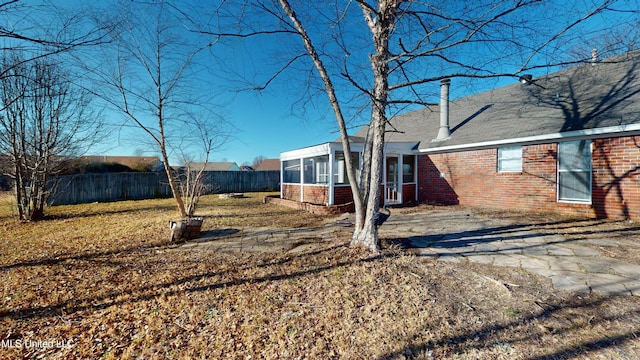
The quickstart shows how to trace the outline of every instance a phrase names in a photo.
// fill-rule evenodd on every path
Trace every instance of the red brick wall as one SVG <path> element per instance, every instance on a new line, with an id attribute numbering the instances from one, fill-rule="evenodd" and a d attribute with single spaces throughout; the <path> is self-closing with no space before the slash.
<path id="1" fill-rule="evenodd" d="M 291 200 L 300 201 L 300 192 L 301 188 L 300 185 L 284 184 L 281 185 L 282 189 L 282 197 L 285 199 Z"/>
<path id="2" fill-rule="evenodd" d="M 340 205 L 335 205 L 329 206 L 312 204 L 308 203 L 303 203 L 298 201 L 292 200 L 282 199 L 275 197 L 268 196 L 264 198 L 264 204 L 270 203 L 289 207 L 295 209 L 307 211 L 311 212 L 318 215 L 333 215 L 348 212 L 354 212 L 354 208 L 353 203 L 346 204 Z"/>
<path id="3" fill-rule="evenodd" d="M 321 204 L 325 205 L 328 204 L 328 186 L 318 186 L 316 185 L 312 186 L 306 185 L 303 187 L 304 195 L 304 202 L 315 204 Z"/>
<path id="4" fill-rule="evenodd" d="M 403 204 L 409 204 L 415 202 L 415 189 L 416 185 L 414 184 L 403 184 L 402 187 L 402 198 Z"/>
<path id="5" fill-rule="evenodd" d="M 328 186 L 312 186 L 306 185 L 303 187 L 304 195 L 304 202 L 316 204 L 322 204 L 326 205 L 328 202 Z M 300 196 L 301 186 L 293 184 L 283 184 L 282 187 L 283 198 L 289 200 L 300 201 Z"/>
<path id="6" fill-rule="evenodd" d="M 334 189 L 334 203 L 337 204 L 345 204 L 353 201 L 353 197 L 350 186 L 335 186 Z"/>
<path id="7" fill-rule="evenodd" d="M 640 219 L 640 137 L 617 138 L 594 140 L 593 163 L 593 181 L 592 192 L 593 204 L 575 204 L 556 201 L 557 183 L 557 144 L 523 146 L 523 169 L 521 173 L 497 173 L 497 149 L 477 150 L 443 154 L 423 155 L 418 157 L 419 177 L 419 200 L 444 204 L 457 204 L 480 207 L 544 211 L 595 217 L 622 218 Z"/>
<path id="8" fill-rule="evenodd" d="M 353 201 L 351 190 L 349 186 L 335 186 L 334 198 L 335 204 L 343 204 L 348 203 Z M 403 184 L 403 192 L 402 194 L 404 204 L 415 202 L 415 184 Z M 380 190 L 381 194 L 380 193 L 381 198 L 380 205 L 382 206 L 384 203 L 384 187 L 381 186 Z"/>
<path id="9" fill-rule="evenodd" d="M 328 203 L 328 187 L 324 186 L 304 186 L 304 201 L 315 204 L 324 204 Z M 343 185 L 334 187 L 334 204 L 338 205 L 352 202 L 353 198 L 350 186 L 341 186 Z M 300 201 L 300 186 L 291 184 L 283 184 L 283 198 L 289 200 Z M 409 203 L 414 202 L 415 192 L 415 184 L 403 184 L 403 203 Z M 381 186 L 381 206 L 383 203 L 384 190 Z"/>
<path id="10" fill-rule="evenodd" d="M 594 146 L 592 168 L 594 173 L 592 191 L 594 210 L 598 217 L 640 219 L 640 136 L 627 137 L 593 140 Z"/>

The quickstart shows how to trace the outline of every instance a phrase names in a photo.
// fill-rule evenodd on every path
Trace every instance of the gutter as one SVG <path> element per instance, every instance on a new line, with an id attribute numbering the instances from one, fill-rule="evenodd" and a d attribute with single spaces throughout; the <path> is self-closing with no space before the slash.
<path id="1" fill-rule="evenodd" d="M 640 122 L 635 124 L 623 125 L 572 131 L 524 137 L 464 144 L 447 146 L 443 146 L 432 148 L 418 149 L 418 153 L 437 153 L 452 152 L 462 150 L 476 150 L 516 144 L 527 145 L 553 142 L 554 140 L 565 141 L 572 140 L 617 137 L 635 135 L 640 135 Z"/>

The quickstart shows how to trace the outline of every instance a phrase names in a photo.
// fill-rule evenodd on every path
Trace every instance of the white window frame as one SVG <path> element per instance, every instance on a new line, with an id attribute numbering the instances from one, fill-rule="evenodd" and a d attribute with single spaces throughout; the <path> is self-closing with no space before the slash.
<path id="1" fill-rule="evenodd" d="M 575 141 L 562 142 L 558 144 L 557 163 L 557 201 L 561 202 L 571 203 L 592 204 L 592 157 L 592 145 L 591 140 L 579 140 Z M 579 198 L 561 197 L 561 189 L 562 185 L 561 174 L 572 173 L 587 173 L 588 185 L 588 198 Z M 563 145 L 576 144 L 576 143 L 584 142 L 583 149 L 586 149 L 586 153 L 581 154 L 589 157 L 587 161 L 582 162 L 582 165 L 586 165 L 586 168 L 575 164 L 569 165 L 561 163 L 563 157 L 561 153 Z M 571 168 L 567 168 L 567 166 L 572 166 Z"/>
<path id="2" fill-rule="evenodd" d="M 403 162 L 402 165 L 402 183 L 405 184 L 413 184 L 417 182 L 416 179 L 417 172 L 416 169 L 417 169 L 416 162 L 416 156 L 413 154 L 403 154 L 402 157 Z M 409 165 L 412 171 L 411 181 L 405 182 L 405 165 Z M 413 161 L 405 163 L 404 161 L 406 157 L 411 157 Z"/>
<path id="3" fill-rule="evenodd" d="M 343 158 L 346 156 L 342 150 L 339 150 L 334 157 L 334 170 L 333 168 L 334 185 L 341 186 L 348 186 L 349 184 L 348 176 L 346 170 L 346 162 Z M 360 165 L 359 165 L 362 154 L 358 152 L 352 152 L 354 162 L 353 166 L 355 167 L 356 171 L 357 178 L 359 179 L 360 171 Z M 342 153 L 340 161 L 338 159 L 338 153 Z"/>
<path id="4" fill-rule="evenodd" d="M 522 157 L 523 151 L 522 146 L 509 146 L 499 147 L 497 150 L 497 172 L 502 173 L 521 173 L 523 168 L 522 163 L 523 155 Z M 515 160 L 519 160 L 519 168 L 505 168 L 502 164 L 506 161 L 513 161 Z M 519 153 L 515 156 L 516 151 Z"/>
<path id="5" fill-rule="evenodd" d="M 303 179 L 301 175 L 302 159 L 290 159 L 283 161 L 283 183 L 292 184 L 301 184 Z M 300 179 L 296 182 L 287 181 L 292 176 L 288 174 L 292 172 L 297 172 L 297 177 Z"/>
<path id="6" fill-rule="evenodd" d="M 320 155 L 312 157 L 305 158 L 301 161 L 303 172 L 302 179 L 302 183 L 306 185 L 325 185 L 325 186 L 329 184 L 329 154 L 325 155 Z"/>
<path id="7" fill-rule="evenodd" d="M 329 182 L 329 162 L 327 161 L 325 162 L 316 162 L 316 172 L 315 170 L 316 177 L 315 182 L 316 180 L 316 184 L 328 184 Z"/>

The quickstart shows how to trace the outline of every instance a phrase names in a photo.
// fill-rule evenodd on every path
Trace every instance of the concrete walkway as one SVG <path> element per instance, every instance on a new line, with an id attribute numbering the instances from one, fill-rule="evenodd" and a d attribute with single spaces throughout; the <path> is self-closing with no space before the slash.
<path id="1" fill-rule="evenodd" d="M 629 295 L 640 296 L 640 266 L 616 260 L 587 245 L 612 245 L 616 240 L 603 239 L 592 240 L 569 241 L 558 235 L 535 231 L 528 225 L 514 225 L 504 221 L 482 218 L 466 211 L 450 211 L 442 212 L 437 210 L 421 213 L 394 215 L 381 228 L 380 235 L 399 238 L 420 256 L 433 257 L 439 260 L 459 262 L 463 260 L 506 267 L 518 267 L 534 273 L 549 277 L 556 288 L 573 291 L 596 292 L 608 295 Z"/>
<path id="2" fill-rule="evenodd" d="M 537 231 L 527 225 L 514 225 L 506 221 L 478 216 L 472 212 L 448 208 L 444 210 L 432 210 L 416 213 L 400 214 L 394 213 L 378 232 L 382 238 L 399 240 L 419 256 L 435 258 L 439 261 L 469 261 L 506 267 L 517 267 L 551 278 L 554 287 L 572 291 L 597 292 L 609 295 L 629 295 L 640 296 L 640 266 L 624 262 L 608 257 L 589 244 L 611 246 L 616 240 L 606 238 L 574 241 L 569 241 L 561 236 Z M 208 232 L 196 241 L 185 244 L 179 248 L 185 250 L 200 248 L 221 251 L 263 252 L 268 251 L 304 252 L 329 239 L 348 239 L 352 231 L 353 215 L 344 215 L 327 222 L 325 226 L 318 228 L 287 229 L 263 228 L 224 229 Z"/>

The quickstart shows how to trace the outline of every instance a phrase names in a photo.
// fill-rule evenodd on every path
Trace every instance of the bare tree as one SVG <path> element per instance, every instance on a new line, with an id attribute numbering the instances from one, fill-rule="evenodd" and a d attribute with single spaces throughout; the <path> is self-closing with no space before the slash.
<path id="1" fill-rule="evenodd" d="M 44 2 L 40 3 L 26 2 L 18 0 L 0 1 L 0 20 L 3 24 L 0 28 L 0 39 L 3 39 L 2 51 L 19 51 L 22 55 L 22 61 L 26 62 L 54 55 L 65 54 L 77 49 L 104 44 L 108 40 L 107 36 L 113 29 L 112 25 L 98 27 L 88 24 L 82 10 L 70 11 L 59 6 L 59 4 Z M 6 67 L 0 75 L 1 76 L 12 69 Z"/>
<path id="2" fill-rule="evenodd" d="M 253 161 L 251 164 L 252 167 L 254 168 L 258 166 L 264 162 L 265 158 L 263 155 L 259 155 L 259 156 L 254 157 Z"/>
<path id="3" fill-rule="evenodd" d="M 257 1 L 235 2 L 225 2 L 229 7 L 224 19 L 238 19 L 236 28 L 231 31 L 229 22 L 223 22 L 223 27 L 199 30 L 217 38 L 230 37 L 246 39 L 254 36 L 292 34 L 297 37 L 302 49 L 282 39 L 278 46 L 281 50 L 284 42 L 290 45 L 290 55 L 264 84 L 254 88 L 261 89 L 270 84 L 287 69 L 300 64 L 304 52 L 320 80 L 317 84 L 326 94 L 337 121 L 356 210 L 356 223 L 352 243 L 378 252 L 380 244 L 373 220 L 379 209 L 381 176 L 384 157 L 385 132 L 394 131 L 388 125 L 389 116 L 416 106 L 428 106 L 435 93 L 432 84 L 445 79 L 481 79 L 506 77 L 517 78 L 525 72 L 543 72 L 550 68 L 590 61 L 590 54 L 578 60 L 565 56 L 575 44 L 611 31 L 613 19 L 619 25 L 637 22 L 637 4 L 614 0 L 556 3 L 537 0 L 503 1 L 497 0 L 435 3 L 405 0 L 361 0 L 338 2 L 291 2 L 287 0 Z M 349 121 L 355 118 L 361 120 L 363 115 L 368 115 L 368 129 L 359 178 L 350 155 Z M 243 21 L 248 15 L 253 19 L 272 19 L 271 23 Z"/>
<path id="4" fill-rule="evenodd" d="M 197 151 L 208 158 L 210 152 L 224 143 L 228 137 L 227 124 L 211 111 L 212 103 L 201 96 L 209 93 L 210 84 L 200 82 L 198 57 L 209 44 L 198 45 L 196 39 L 183 28 L 182 14 L 166 1 L 145 2 L 119 1 L 104 26 L 117 23 L 110 48 L 103 45 L 100 57 L 107 61 L 97 64 L 85 61 L 85 65 L 89 68 L 97 85 L 94 92 L 123 114 L 132 126 L 141 131 L 159 153 L 180 215 L 185 219 L 195 212 L 194 192 L 199 186 L 191 181 L 201 179 L 201 173 L 190 179 L 190 192 L 181 192 L 178 173 L 171 168 L 170 159 L 174 155 Z M 97 21 L 102 24 L 105 18 L 103 9 Z M 185 205 L 185 196 L 191 202 Z"/>
<path id="5" fill-rule="evenodd" d="M 201 147 L 204 152 L 204 161 L 197 166 L 190 153 L 184 151 L 187 147 L 180 148 L 183 166 L 183 170 L 176 172 L 177 181 L 180 192 L 180 196 L 184 199 L 187 218 L 193 217 L 198 206 L 201 195 L 211 192 L 211 185 L 206 183 L 204 177 L 210 154 L 214 149 L 214 145 L 213 141 L 216 136 L 210 136 L 206 126 L 202 124 L 198 125 Z"/>
<path id="6" fill-rule="evenodd" d="M 5 54 L 1 61 L 3 75 L 0 79 L 0 154 L 6 154 L 8 161 L 5 172 L 13 181 L 18 214 L 21 220 L 40 220 L 45 216 L 44 211 L 51 185 L 51 177 L 61 170 L 65 161 L 81 153 L 85 147 L 90 146 L 96 138 L 99 117 L 90 111 L 91 96 L 73 85 L 60 64 L 54 62 L 52 57 L 41 58 L 27 62 L 19 53 Z"/>

